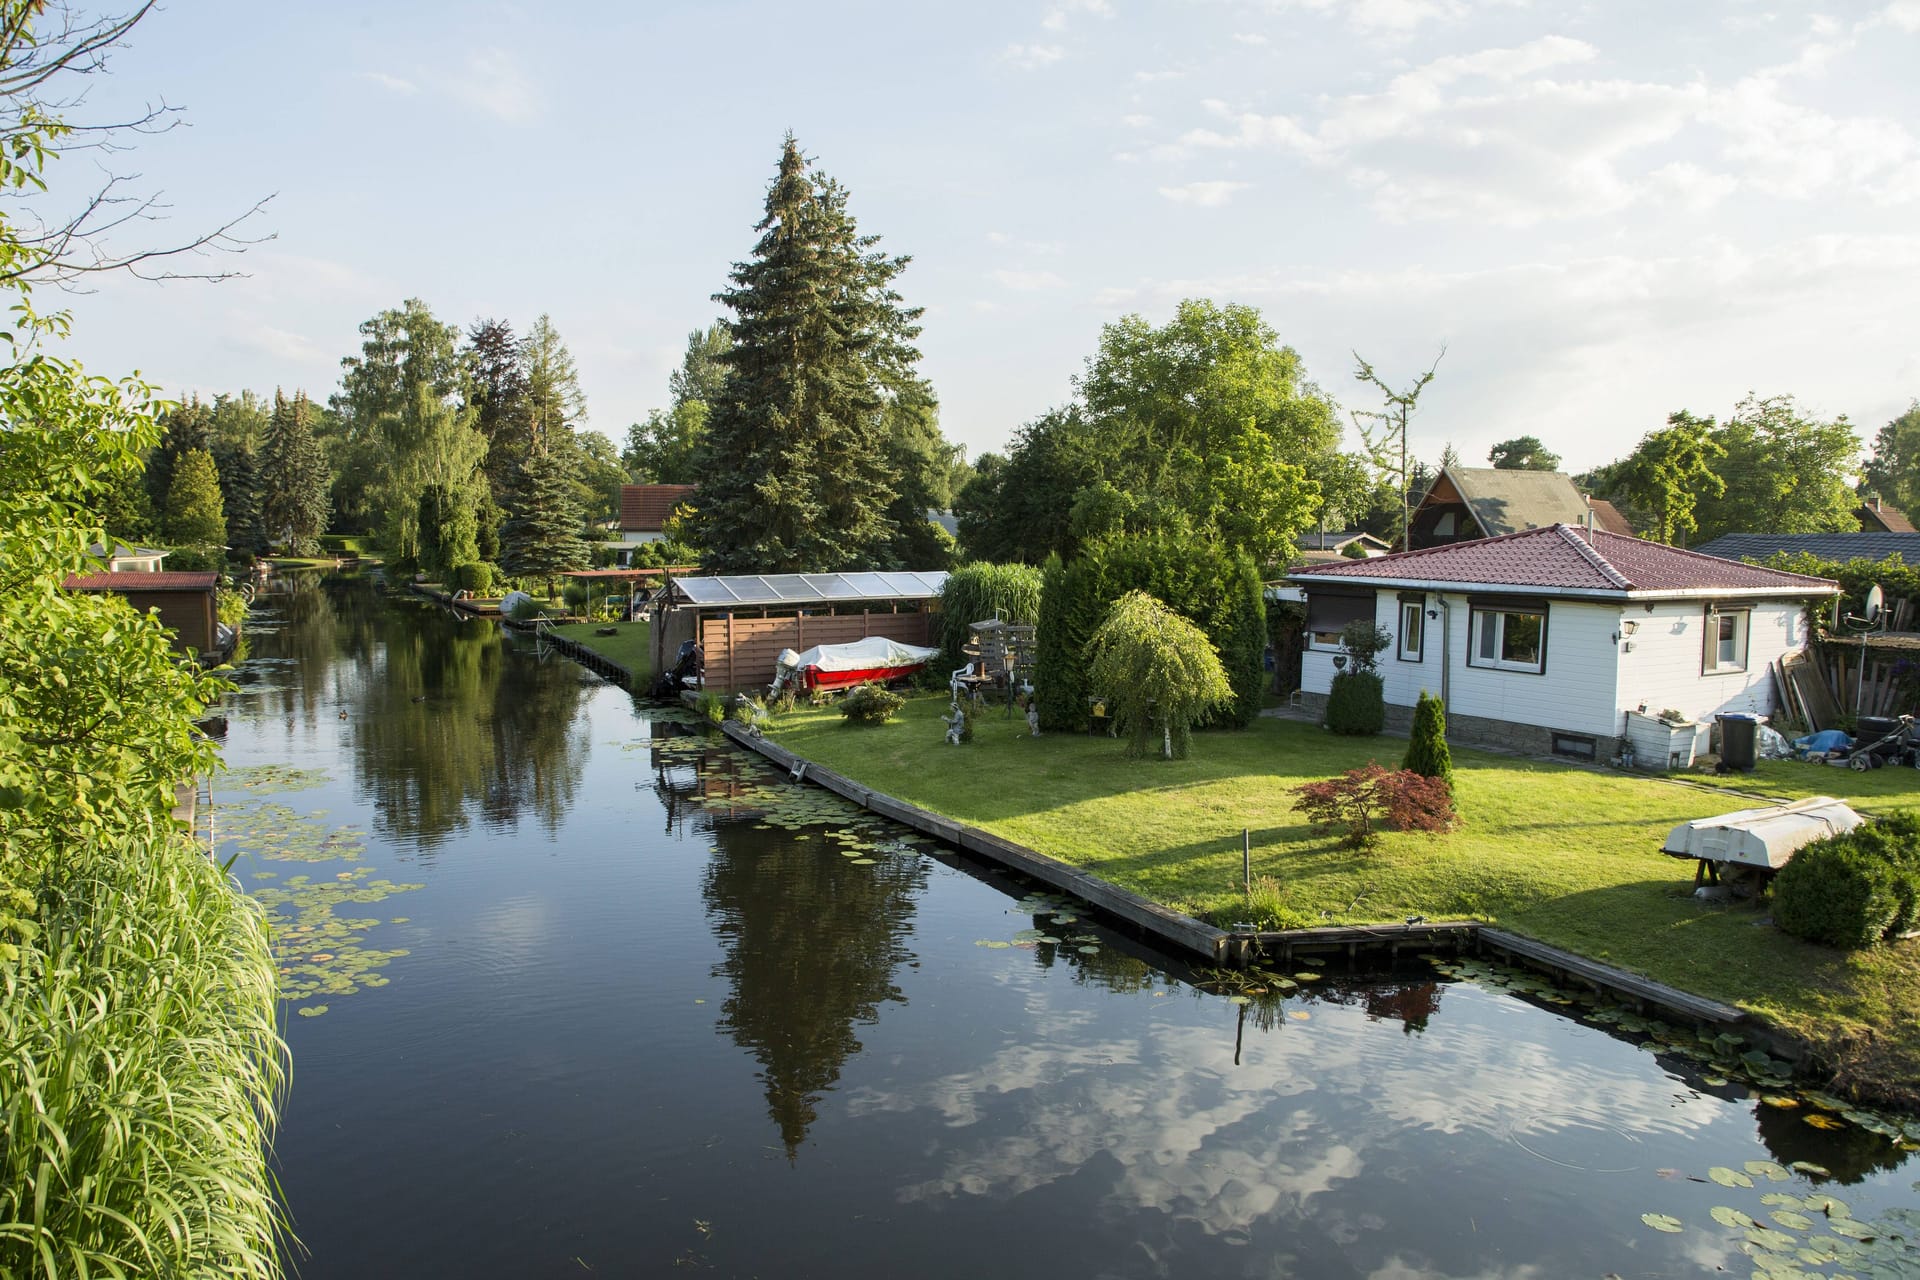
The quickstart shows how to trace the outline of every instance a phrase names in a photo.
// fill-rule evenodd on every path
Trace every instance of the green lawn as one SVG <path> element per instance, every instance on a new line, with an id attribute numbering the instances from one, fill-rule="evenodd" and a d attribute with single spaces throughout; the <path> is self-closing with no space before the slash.
<path id="1" fill-rule="evenodd" d="M 1733 773 L 1725 775 L 1684 775 L 1690 780 L 1713 786 L 1792 800 L 1821 795 L 1843 799 L 1861 812 L 1884 813 L 1895 810 L 1920 808 L 1920 770 L 1891 766 L 1860 773 L 1847 768 L 1789 760 L 1762 760 L 1752 774 Z"/>
<path id="2" fill-rule="evenodd" d="M 649 624 L 645 621 L 619 623 L 569 623 L 552 626 L 549 632 L 580 644 L 627 669 L 638 683 L 651 676 L 651 669 Z M 611 636 L 596 635 L 596 631 L 608 626 L 617 627 L 618 634 Z"/>
<path id="3" fill-rule="evenodd" d="M 1692 864 L 1657 852 L 1672 825 L 1750 803 L 1694 786 L 1461 750 L 1454 753 L 1462 828 L 1442 837 L 1386 834 L 1373 852 L 1357 853 L 1313 833 L 1292 809 L 1291 787 L 1375 760 L 1397 767 L 1404 739 L 1344 739 L 1299 722 L 1264 717 L 1250 731 L 1198 734 L 1187 762 L 1127 761 L 1117 740 L 1070 735 L 1027 736 L 1024 722 L 983 711 L 972 743 L 955 749 L 941 742 L 945 697 L 914 698 L 893 725 L 850 728 L 832 709 L 793 711 L 771 730 L 784 747 L 890 794 L 1096 871 L 1109 881 L 1182 910 L 1224 923 L 1247 917 L 1240 886 L 1242 828 L 1252 831 L 1255 876 L 1274 879 L 1282 904 L 1299 918 L 1351 922 L 1474 917 L 1744 1007 L 1821 1044 L 1842 1076 L 1885 1096 L 1913 1096 L 1920 1073 L 1920 942 L 1849 955 L 1796 941 L 1767 926 L 1752 905 L 1707 906 L 1692 899 Z M 1920 772 L 1884 770 L 1869 774 L 1771 762 L 1764 773 L 1736 783 L 1781 794 L 1864 795 L 1869 809 L 1920 800 Z"/>

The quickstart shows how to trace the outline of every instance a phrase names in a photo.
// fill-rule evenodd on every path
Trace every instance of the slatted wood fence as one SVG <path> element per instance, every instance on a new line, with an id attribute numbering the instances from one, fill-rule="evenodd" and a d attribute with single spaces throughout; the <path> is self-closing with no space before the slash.
<path id="1" fill-rule="evenodd" d="M 816 645 L 846 643 L 875 635 L 918 646 L 930 646 L 935 614 L 919 611 L 776 617 L 702 616 L 701 641 L 706 657 L 706 688 L 725 693 L 764 693 L 774 676 L 776 656 L 784 649 L 803 651 Z"/>

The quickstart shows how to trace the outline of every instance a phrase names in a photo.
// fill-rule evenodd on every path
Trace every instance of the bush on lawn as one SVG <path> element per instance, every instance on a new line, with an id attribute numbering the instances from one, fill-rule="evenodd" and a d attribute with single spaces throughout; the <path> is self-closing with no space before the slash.
<path id="1" fill-rule="evenodd" d="M 1390 829 L 1401 832 L 1423 831 L 1434 835 L 1452 829 L 1456 819 L 1449 793 L 1442 782 L 1407 770 L 1389 771 L 1372 761 L 1365 767 L 1347 771 L 1342 777 L 1295 787 L 1295 809 L 1306 814 L 1319 834 L 1340 833 L 1348 847 L 1367 848 L 1378 838 L 1373 826 L 1376 813 Z"/>
<path id="2" fill-rule="evenodd" d="M 905 699 L 876 684 L 862 684 L 851 691 L 841 700 L 839 709 L 847 722 L 875 725 L 882 724 L 892 718 L 904 705 Z"/>
<path id="3" fill-rule="evenodd" d="M 1088 646 L 1115 601 L 1130 591 L 1142 591 L 1195 623 L 1217 649 L 1234 696 L 1211 715 L 1206 724 L 1250 726 L 1260 711 L 1266 617 L 1262 583 L 1252 559 L 1199 537 L 1168 535 L 1110 537 L 1090 544 L 1070 563 L 1051 556 L 1043 570 L 1042 596 L 1037 629 L 1036 685 L 1042 729 L 1078 732 L 1086 727 L 1089 713 Z"/>
<path id="4" fill-rule="evenodd" d="M 1127 757 L 1140 758 L 1149 754 L 1155 739 L 1166 759 L 1187 758 L 1193 725 L 1215 708 L 1231 700 L 1233 692 L 1215 647 L 1197 626 L 1147 594 L 1133 590 L 1116 602 L 1089 646 L 1090 680 L 1096 692 L 1106 700 L 1116 727 L 1128 736 Z"/>
<path id="5" fill-rule="evenodd" d="M 1440 699 L 1422 690 L 1415 708 L 1409 746 L 1401 767 L 1426 777 L 1438 779 L 1445 783 L 1451 792 L 1453 773 L 1449 748 L 1445 738 L 1445 711 Z"/>
<path id="6" fill-rule="evenodd" d="M 493 566 L 484 562 L 474 561 L 457 566 L 453 575 L 455 589 L 470 591 L 476 595 L 483 595 L 489 591 L 493 583 Z"/>
<path id="7" fill-rule="evenodd" d="M 1367 672 L 1340 672 L 1334 677 L 1327 706 L 1326 725 L 1334 733 L 1351 736 L 1368 736 L 1380 733 L 1384 727 L 1385 715 L 1383 680 L 1379 673 Z"/>
<path id="8" fill-rule="evenodd" d="M 1869 947 L 1913 928 L 1920 909 L 1920 820 L 1901 815 L 1802 847 L 1774 879 L 1772 891 L 1774 921 L 1786 932 L 1808 940 L 1846 949 Z"/>

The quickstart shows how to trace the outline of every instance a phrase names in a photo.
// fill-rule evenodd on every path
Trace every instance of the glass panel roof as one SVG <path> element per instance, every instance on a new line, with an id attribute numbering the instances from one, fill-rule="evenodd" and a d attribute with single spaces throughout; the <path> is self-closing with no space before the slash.
<path id="1" fill-rule="evenodd" d="M 812 574 L 752 575 L 674 578 L 673 585 L 676 600 L 698 607 L 792 605 L 889 600 L 922 600 L 938 596 L 948 575 L 945 571 L 925 572 L 898 571 Z"/>

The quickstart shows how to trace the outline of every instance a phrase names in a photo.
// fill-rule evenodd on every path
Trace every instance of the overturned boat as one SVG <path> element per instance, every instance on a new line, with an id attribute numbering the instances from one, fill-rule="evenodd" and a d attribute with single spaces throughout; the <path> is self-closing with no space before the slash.
<path id="1" fill-rule="evenodd" d="M 800 653 L 788 648 L 777 655 L 775 677 L 771 687 L 773 694 L 789 688 L 811 691 L 849 688 L 866 683 L 885 684 L 917 673 L 941 651 L 936 647 L 920 647 L 877 635 L 856 641 L 816 646 Z"/>

